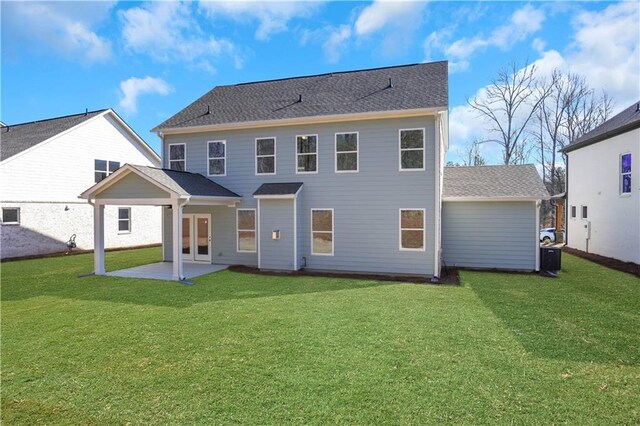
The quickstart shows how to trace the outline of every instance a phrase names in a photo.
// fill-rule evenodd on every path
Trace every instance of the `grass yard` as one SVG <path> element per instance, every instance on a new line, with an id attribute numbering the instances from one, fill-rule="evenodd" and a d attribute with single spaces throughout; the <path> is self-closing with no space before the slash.
<path id="1" fill-rule="evenodd" d="M 565 254 L 562 274 L 555 280 L 532 275 L 462 272 L 463 286 L 440 286 L 330 278 L 261 276 L 225 271 L 195 279 L 194 287 L 168 282 L 105 277 L 75 278 L 93 269 L 91 255 L 2 263 L 2 418 L 5 425 L 64 424 L 437 424 L 445 422 L 463 424 L 640 424 L 640 279 Z M 156 248 L 107 254 L 107 268 L 116 269 L 157 260 L 161 252 Z"/>

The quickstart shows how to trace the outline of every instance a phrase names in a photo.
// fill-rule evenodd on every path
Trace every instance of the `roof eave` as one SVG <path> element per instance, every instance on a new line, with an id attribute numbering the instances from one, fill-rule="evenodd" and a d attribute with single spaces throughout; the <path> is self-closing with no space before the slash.
<path id="1" fill-rule="evenodd" d="M 444 197 L 441 199 L 445 202 L 503 202 L 526 201 L 532 202 L 534 201 L 547 200 L 551 197 L 547 195 L 548 196 L 509 196 L 487 197 L 476 197 L 472 196 L 462 197 Z"/>
<path id="2" fill-rule="evenodd" d="M 640 119 L 620 127 L 613 129 L 609 131 L 577 143 L 568 146 L 558 151 L 562 153 L 567 153 L 605 140 L 628 132 L 640 127 Z"/>

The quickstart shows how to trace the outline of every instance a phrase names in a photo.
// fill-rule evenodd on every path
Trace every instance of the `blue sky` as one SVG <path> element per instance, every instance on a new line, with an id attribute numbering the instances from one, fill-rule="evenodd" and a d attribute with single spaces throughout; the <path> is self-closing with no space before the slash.
<path id="1" fill-rule="evenodd" d="M 0 121 L 10 124 L 110 107 L 114 108 L 130 126 L 158 151 L 159 141 L 150 129 L 217 85 L 446 59 L 450 61 L 450 122 L 451 148 L 448 158 L 456 161 L 457 153 L 481 131 L 484 124 L 465 108 L 465 98 L 480 93 L 500 67 L 512 62 L 534 61 L 543 74 L 557 67 L 583 74 L 593 88 L 607 91 L 614 99 L 616 112 L 640 98 L 640 2 L 405 2 L 395 1 L 349 2 L 1 2 L 2 45 Z M 485 156 L 494 163 L 499 159 L 498 149 L 483 146 Z"/>

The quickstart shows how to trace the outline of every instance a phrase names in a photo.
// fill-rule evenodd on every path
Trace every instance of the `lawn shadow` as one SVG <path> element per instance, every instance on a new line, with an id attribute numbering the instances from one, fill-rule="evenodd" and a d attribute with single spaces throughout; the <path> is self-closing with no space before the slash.
<path id="1" fill-rule="evenodd" d="M 640 287 L 637 280 L 629 275 L 610 270 L 580 259 L 565 256 L 562 271 L 557 279 L 546 278 L 533 274 L 522 275 L 487 272 L 463 272 L 462 280 L 511 332 L 527 351 L 537 357 L 570 361 L 593 362 L 620 365 L 640 365 L 640 316 L 638 309 L 640 298 Z"/>

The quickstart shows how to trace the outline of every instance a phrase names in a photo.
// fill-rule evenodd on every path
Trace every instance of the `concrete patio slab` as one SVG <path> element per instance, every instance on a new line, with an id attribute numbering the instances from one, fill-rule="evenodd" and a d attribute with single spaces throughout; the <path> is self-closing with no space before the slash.
<path id="1" fill-rule="evenodd" d="M 139 266 L 131 268 L 114 271 L 106 273 L 107 276 L 111 276 L 133 278 L 140 278 L 164 280 L 172 281 L 172 262 L 161 262 Z M 183 263 L 183 272 L 186 279 L 192 278 L 206 274 L 220 271 L 226 269 L 229 265 L 223 265 L 192 263 Z"/>

